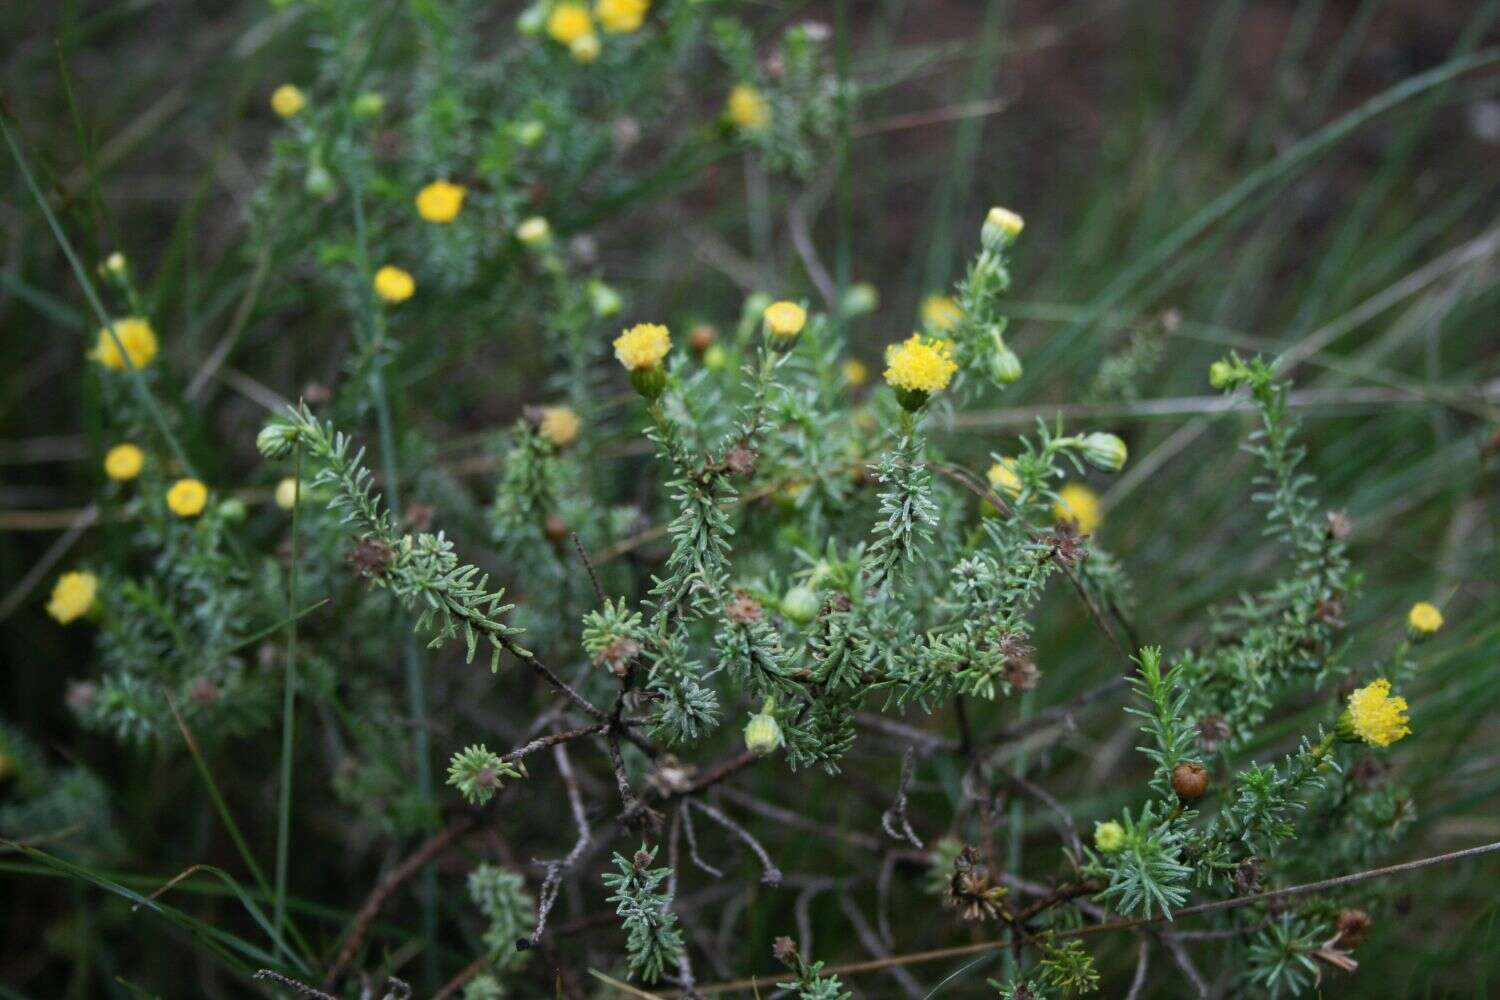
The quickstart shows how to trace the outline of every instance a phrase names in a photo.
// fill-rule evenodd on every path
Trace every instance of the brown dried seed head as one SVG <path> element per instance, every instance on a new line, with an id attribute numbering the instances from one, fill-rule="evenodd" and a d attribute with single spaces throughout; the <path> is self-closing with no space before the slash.
<path id="1" fill-rule="evenodd" d="M 1006 661 L 1004 669 L 1005 680 L 1016 690 L 1027 691 L 1035 689 L 1039 683 L 1040 672 L 1034 662 L 1028 659 L 1014 659 Z"/>
<path id="2" fill-rule="evenodd" d="M 1174 767 L 1172 774 L 1172 785 L 1174 790 L 1183 801 L 1195 801 L 1205 794 L 1209 786 L 1209 774 L 1204 766 L 1195 762 L 1184 762 Z"/>
<path id="3" fill-rule="evenodd" d="M 567 521 L 556 513 L 547 515 L 544 521 L 544 532 L 547 538 L 554 543 L 559 543 L 567 539 L 570 532 L 570 528 Z"/>
<path id="4" fill-rule="evenodd" d="M 689 345 L 694 352 L 702 354 L 719 339 L 717 330 L 713 325 L 704 323 L 694 326 L 689 333 Z"/>
<path id="5" fill-rule="evenodd" d="M 796 943 L 788 936 L 783 935 L 775 938 L 773 942 L 772 954 L 776 960 L 789 966 L 793 966 L 799 952 Z"/>
<path id="6" fill-rule="evenodd" d="M 732 622 L 742 625 L 752 625 L 762 617 L 763 611 L 762 605 L 743 590 L 737 590 L 726 605 L 725 612 L 727 618 Z"/>
<path id="7" fill-rule="evenodd" d="M 1336 540 L 1343 540 L 1348 537 L 1352 529 L 1352 523 L 1347 513 L 1343 511 L 1330 511 L 1327 515 L 1327 529 L 1329 536 Z"/>
<path id="8" fill-rule="evenodd" d="M 355 541 L 347 554 L 346 559 L 351 568 L 359 575 L 365 577 L 373 577 L 382 574 L 389 566 L 392 556 L 389 546 L 380 540 L 365 535 Z"/>
<path id="9" fill-rule="evenodd" d="M 729 449 L 725 457 L 725 464 L 732 475 L 747 476 L 754 471 L 756 455 L 754 451 L 742 443 L 735 445 Z"/>
<path id="10" fill-rule="evenodd" d="M 1370 915 L 1365 911 L 1355 908 L 1351 908 L 1341 911 L 1337 923 L 1337 928 L 1341 944 L 1350 948 L 1356 947 L 1363 942 L 1372 923 Z"/>
<path id="11" fill-rule="evenodd" d="M 1210 753 L 1217 749 L 1220 745 L 1228 741 L 1232 734 L 1231 728 L 1228 722 L 1222 715 L 1210 714 L 1200 718 L 1197 724 L 1198 734 L 1198 743 L 1203 750 Z"/>

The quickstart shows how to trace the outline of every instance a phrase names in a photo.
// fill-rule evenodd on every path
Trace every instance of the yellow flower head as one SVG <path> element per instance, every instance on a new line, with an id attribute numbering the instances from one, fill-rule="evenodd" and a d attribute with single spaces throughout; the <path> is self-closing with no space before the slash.
<path id="1" fill-rule="evenodd" d="M 144 457 L 140 448 L 130 443 L 122 443 L 111 448 L 106 454 L 104 461 L 104 468 L 107 476 L 114 481 L 123 482 L 136 478 L 142 470 Z"/>
<path id="2" fill-rule="evenodd" d="M 935 294 L 927 297 L 921 303 L 920 312 L 922 323 L 931 331 L 940 333 L 949 329 L 962 319 L 963 313 L 958 303 L 951 296 Z"/>
<path id="3" fill-rule="evenodd" d="M 984 224 L 986 237 L 993 233 L 1003 237 L 1012 239 L 1019 235 L 1024 227 L 1024 220 L 1019 214 L 1009 209 L 1000 206 L 996 206 L 989 209 Z"/>
<path id="4" fill-rule="evenodd" d="M 1353 692 L 1348 698 L 1347 725 L 1354 735 L 1372 746 L 1385 747 L 1410 734 L 1409 719 L 1405 713 L 1408 705 L 1402 696 L 1392 696 L 1390 682 L 1381 678 Z"/>
<path id="5" fill-rule="evenodd" d="M 307 100 L 302 90 L 291 84 L 283 84 L 273 92 L 270 103 L 273 110 L 276 114 L 284 119 L 289 119 L 299 114 L 306 106 Z"/>
<path id="6" fill-rule="evenodd" d="M 1069 520 L 1077 521 L 1079 533 L 1087 535 L 1094 533 L 1102 522 L 1102 512 L 1098 496 L 1088 487 L 1078 483 L 1067 483 L 1058 492 L 1057 502 L 1054 506 L 1054 519 L 1058 521 Z"/>
<path id="7" fill-rule="evenodd" d="M 169 508 L 178 515 L 185 518 L 197 517 L 204 510 L 208 495 L 208 490 L 205 484 L 196 479 L 184 478 L 175 482 L 168 492 L 166 498 Z"/>
<path id="8" fill-rule="evenodd" d="M 1016 496 L 1020 493 L 1022 485 L 1019 475 L 1015 471 L 1013 459 L 1002 458 L 1000 462 L 992 464 L 987 474 L 987 478 L 990 485 L 996 492 Z"/>
<path id="9" fill-rule="evenodd" d="M 453 221 L 460 212 L 467 190 L 463 185 L 455 184 L 445 180 L 439 180 L 426 185 L 418 194 L 415 201 L 418 212 L 424 220 L 435 223 L 448 223 Z"/>
<path id="10" fill-rule="evenodd" d="M 844 379 L 851 386 L 860 386 L 867 382 L 869 375 L 867 366 L 857 359 L 848 359 L 843 363 L 841 371 Z"/>
<path id="11" fill-rule="evenodd" d="M 1442 627 L 1444 620 L 1440 610 L 1433 604 L 1423 601 L 1413 605 L 1408 615 L 1408 624 L 1411 630 L 1420 635 L 1430 635 L 1436 632 Z"/>
<path id="12" fill-rule="evenodd" d="M 670 350 L 671 342 L 668 328 L 659 324 L 647 324 L 643 323 L 626 330 L 613 341 L 616 357 L 628 371 L 639 371 L 657 367 Z"/>
<path id="13" fill-rule="evenodd" d="M 563 45 L 570 46 L 579 38 L 592 34 L 593 30 L 593 22 L 587 8 L 581 3 L 563 2 L 554 6 L 546 21 L 546 31 L 553 40 Z"/>
<path id="14" fill-rule="evenodd" d="M 279 481 L 274 492 L 274 502 L 279 509 L 289 511 L 295 507 L 302 493 L 297 480 L 292 477 L 286 477 Z"/>
<path id="15" fill-rule="evenodd" d="M 764 310 L 763 317 L 766 328 L 772 336 L 790 338 L 800 333 L 806 324 L 807 316 L 806 310 L 800 305 L 789 301 L 779 301 L 771 304 Z"/>
<path id="16" fill-rule="evenodd" d="M 731 89 L 726 104 L 726 113 L 730 122 L 739 129 L 752 132 L 762 130 L 770 121 L 770 111 L 767 101 L 757 89 L 747 84 L 737 84 Z"/>
<path id="17" fill-rule="evenodd" d="M 580 418 L 571 408 L 563 406 L 544 407 L 539 429 L 541 436 L 560 449 L 570 444 L 577 438 L 581 423 Z"/>
<path id="18" fill-rule="evenodd" d="M 1125 847 L 1126 833 L 1122 825 L 1115 821 L 1096 822 L 1094 837 L 1096 849 L 1107 854 L 1116 853 Z"/>
<path id="19" fill-rule="evenodd" d="M 402 302 L 408 299 L 415 293 L 415 283 L 412 275 L 400 268 L 393 265 L 385 265 L 378 270 L 374 277 L 373 283 L 375 292 L 381 299 L 393 304 Z"/>
<path id="20" fill-rule="evenodd" d="M 112 326 L 119 341 L 118 346 L 108 327 L 100 329 L 94 350 L 89 355 L 92 359 L 110 369 L 125 370 L 127 357 L 131 368 L 143 368 L 153 360 L 158 351 L 158 342 L 153 329 L 145 319 L 133 318 L 115 319 Z M 120 353 L 119 345 L 124 347 L 124 355 Z"/>
<path id="21" fill-rule="evenodd" d="M 94 574 L 86 572 L 68 572 L 61 575 L 55 583 L 47 608 L 47 613 L 61 624 L 67 624 L 88 613 L 93 607 L 96 599 L 98 582 Z"/>
<path id="22" fill-rule="evenodd" d="M 640 28 L 650 5 L 649 0 L 597 0 L 594 9 L 594 15 L 603 30 L 609 33 L 632 33 Z"/>
<path id="23" fill-rule="evenodd" d="M 887 368 L 884 373 L 885 380 L 896 389 L 916 393 L 929 393 L 945 389 L 958 368 L 951 357 L 951 341 L 924 339 L 920 334 L 914 334 L 906 341 L 888 348 L 886 355 Z"/>

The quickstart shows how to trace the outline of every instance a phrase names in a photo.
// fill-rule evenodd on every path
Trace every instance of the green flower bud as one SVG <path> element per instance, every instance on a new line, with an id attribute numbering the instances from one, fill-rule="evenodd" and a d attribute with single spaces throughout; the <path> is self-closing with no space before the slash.
<path id="1" fill-rule="evenodd" d="M 1126 832 L 1120 823 L 1114 821 L 1096 822 L 1094 838 L 1096 848 L 1103 853 L 1110 854 L 1117 853 L 1123 849 L 1126 843 Z"/>
<path id="2" fill-rule="evenodd" d="M 988 360 L 990 377 L 998 384 L 1007 385 L 1019 380 L 1023 373 L 1023 369 L 1020 358 L 1007 346 L 1000 342 L 998 347 L 992 351 Z"/>
<path id="3" fill-rule="evenodd" d="M 712 370 L 723 370 L 729 363 L 729 355 L 723 346 L 714 343 L 704 352 L 703 359 L 704 366 Z"/>
<path id="4" fill-rule="evenodd" d="M 923 406 L 931 396 L 928 392 L 921 390 L 913 390 L 897 387 L 894 391 L 899 404 L 908 412 L 915 412 Z"/>
<path id="5" fill-rule="evenodd" d="M 620 312 L 623 306 L 623 301 L 620 295 L 614 288 L 599 280 L 594 280 L 589 283 L 587 291 L 591 307 L 596 317 L 601 318 L 607 318 Z"/>
<path id="6" fill-rule="evenodd" d="M 632 385 L 641 396 L 649 401 L 654 401 L 660 397 L 665 388 L 667 380 L 666 371 L 660 363 L 647 368 L 634 369 L 629 372 L 629 377 Z"/>
<path id="7" fill-rule="evenodd" d="M 333 174 L 320 163 L 315 162 L 308 168 L 304 181 L 304 189 L 308 195 L 319 198 L 324 198 L 333 193 L 335 185 Z"/>
<path id="8" fill-rule="evenodd" d="M 517 240 L 525 246 L 535 249 L 545 246 L 550 243 L 552 236 L 550 225 L 544 217 L 538 216 L 532 216 L 522 221 L 517 227 L 515 233 Z"/>
<path id="9" fill-rule="evenodd" d="M 846 291 L 842 303 L 842 313 L 847 316 L 857 316 L 872 313 L 879 307 L 879 295 L 875 286 L 869 283 L 859 283 L 849 287 Z"/>
<path id="10" fill-rule="evenodd" d="M 820 602 L 817 594 L 811 587 L 800 585 L 787 590 L 780 603 L 780 611 L 788 619 L 800 625 L 804 625 L 812 621 L 816 616 L 820 607 Z"/>
<path id="11" fill-rule="evenodd" d="M 359 94 L 355 99 L 352 106 L 354 117 L 367 120 L 377 118 L 383 113 L 385 104 L 383 95 L 377 92 L 371 91 Z"/>
<path id="12" fill-rule="evenodd" d="M 228 523 L 237 524 L 245 522 L 247 511 L 245 502 L 235 496 L 221 501 L 218 505 L 218 513 Z"/>
<path id="13" fill-rule="evenodd" d="M 1215 362 L 1210 366 L 1209 375 L 1209 381 L 1213 388 L 1222 390 L 1232 385 L 1235 380 L 1235 368 L 1229 361 L 1220 360 Z"/>
<path id="14" fill-rule="evenodd" d="M 513 130 L 513 135 L 517 143 L 525 148 L 531 148 L 537 145 L 545 134 L 545 126 L 540 122 L 533 119 L 514 123 Z"/>
<path id="15" fill-rule="evenodd" d="M 256 442 L 257 450 L 267 459 L 280 459 L 290 455 L 297 441 L 299 433 L 298 429 L 292 425 L 281 421 L 276 421 L 269 424 L 259 432 Z"/>
<path id="16" fill-rule="evenodd" d="M 1104 471 L 1113 472 L 1119 471 L 1125 463 L 1128 455 L 1127 446 L 1120 438 L 1112 434 L 1097 432 L 1084 436 L 1081 442 L 1081 447 L 1085 460 Z"/>
<path id="17" fill-rule="evenodd" d="M 544 27 L 550 4 L 536 3 L 522 11 L 516 22 L 517 29 L 522 35 L 535 36 L 540 34 Z"/>
<path id="18" fill-rule="evenodd" d="M 769 755 L 784 744 L 783 732 L 774 714 L 775 704 L 773 699 L 767 698 L 760 713 L 752 715 L 743 732 L 747 750 L 758 756 Z"/>

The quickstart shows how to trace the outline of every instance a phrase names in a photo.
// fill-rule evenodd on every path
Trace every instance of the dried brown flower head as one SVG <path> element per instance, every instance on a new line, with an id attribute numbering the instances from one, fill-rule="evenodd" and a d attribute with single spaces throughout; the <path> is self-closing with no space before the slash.
<path id="1" fill-rule="evenodd" d="M 1197 725 L 1199 746 L 1206 752 L 1212 753 L 1221 745 L 1229 740 L 1232 734 L 1231 728 L 1228 722 L 1222 715 L 1214 714 L 1208 714 L 1199 719 Z"/>
<path id="2" fill-rule="evenodd" d="M 1002 914 L 1002 901 L 1009 891 L 1006 887 L 994 884 L 987 867 L 979 861 L 977 851 L 971 846 L 965 846 L 955 859 L 945 898 L 946 905 L 957 910 L 961 919 L 968 921 L 993 920 Z"/>
<path id="3" fill-rule="evenodd" d="M 353 543 L 346 556 L 346 561 L 356 574 L 365 578 L 377 577 L 383 574 L 389 566 L 392 558 L 390 547 L 380 539 L 368 536 L 362 536 Z"/>
<path id="4" fill-rule="evenodd" d="M 1196 762 L 1183 762 L 1173 768 L 1171 779 L 1173 789 L 1183 802 L 1191 802 L 1201 798 L 1207 792 L 1210 781 L 1208 770 L 1201 764 Z"/>
<path id="5" fill-rule="evenodd" d="M 727 603 L 725 609 L 726 617 L 733 623 L 747 626 L 753 624 L 761 619 L 763 612 L 763 606 L 743 590 L 737 590 Z"/>

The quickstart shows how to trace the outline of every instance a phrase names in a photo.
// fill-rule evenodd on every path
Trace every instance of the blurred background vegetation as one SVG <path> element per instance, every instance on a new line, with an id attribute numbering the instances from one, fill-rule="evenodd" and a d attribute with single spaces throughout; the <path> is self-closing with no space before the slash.
<path id="1" fill-rule="evenodd" d="M 1471 72 L 1345 130 L 1327 127 L 1448 60 L 1495 45 L 1500 3 L 1453 0 L 1212 1 L 870 0 L 738 5 L 759 35 L 803 19 L 842 25 L 860 112 L 846 139 L 851 170 L 800 186 L 772 183 L 751 157 L 724 154 L 664 165 L 628 194 L 556 223 L 563 234 L 588 226 L 605 278 L 675 329 L 735 316 L 745 293 L 768 289 L 815 298 L 830 280 L 873 283 L 881 306 L 850 333 L 866 361 L 911 329 L 921 298 L 958 278 L 985 207 L 1004 203 L 1026 215 L 1016 256 L 1010 341 L 1027 367 L 1002 409 L 966 415 L 942 446 L 981 469 L 1039 417 L 1093 418 L 1128 438 L 1133 462 L 1103 490 L 1103 541 L 1133 577 L 1140 635 L 1179 648 L 1202 636 L 1203 611 L 1275 572 L 1238 447 L 1249 417 L 1223 411 L 1204 374 L 1223 351 L 1289 353 L 1319 494 L 1353 518 L 1352 557 L 1367 573 L 1362 597 L 1348 609 L 1354 661 L 1389 647 L 1412 600 L 1439 601 L 1448 620 L 1410 696 L 1416 733 L 1393 759 L 1418 801 L 1404 856 L 1417 857 L 1500 838 L 1500 555 L 1495 498 L 1500 402 L 1500 75 Z M 242 483 L 250 502 L 265 503 L 272 483 L 252 447 L 268 406 L 337 377 L 350 326 L 343 304 L 299 295 L 299 275 L 246 252 L 246 225 L 278 123 L 266 103 L 276 84 L 304 78 L 312 59 L 298 4 L 14 1 L 0 5 L 0 87 L 55 208 L 88 262 L 127 252 L 181 372 L 195 372 L 234 329 L 233 353 L 201 396 L 208 420 L 188 430 L 190 448 L 216 483 Z M 237 859 L 190 757 L 175 746 L 133 751 L 80 732 L 63 703 L 68 681 L 89 673 L 88 637 L 57 628 L 42 611 L 54 572 L 110 536 L 76 519 L 97 491 L 102 447 L 95 375 L 79 361 L 96 325 L 43 218 L 8 158 L 0 175 L 0 711 L 58 762 L 84 762 L 104 780 L 119 845 L 100 871 L 147 893 L 196 862 L 236 870 Z M 242 989 L 195 957 L 191 944 L 90 885 L 0 852 L 0 996 L 240 996 Z M 495 316 L 455 316 L 451 337 L 408 346 L 393 370 L 401 422 L 429 441 L 444 524 L 470 556 L 482 553 L 493 474 L 484 443 L 533 400 L 548 357 L 537 333 Z M 1394 916 L 1377 924 L 1347 995 L 1478 995 L 1495 988 L 1500 863 L 1490 860 L 1401 879 Z M 348 843 L 334 812 L 312 801 L 293 851 L 294 909 L 331 940 L 400 845 Z M 1113 776 L 1135 740 L 1111 703 L 1044 748 L 1084 817 L 1106 814 L 1125 798 Z M 1039 708 L 1063 701 L 1119 670 L 1075 605 L 1052 601 L 1038 629 Z M 219 746 L 213 771 L 250 844 L 267 858 L 275 835 L 274 736 Z M 809 805 L 809 817 L 830 830 L 873 833 L 893 782 L 893 755 L 877 746 L 855 748 L 836 808 Z M 794 930 L 796 893 L 760 897 L 732 960 L 736 971 L 766 968 L 763 941 Z M 865 958 L 837 893 L 810 894 L 805 904 L 819 959 Z M 802 857 L 777 857 L 783 870 L 836 876 L 866 865 L 843 840 L 809 837 Z M 432 724 L 440 733 L 489 674 L 431 671 Z M 176 902 L 209 925 L 245 922 L 222 884 L 193 879 Z M 914 786 L 912 816 L 949 815 L 956 775 Z M 1107 995 L 1123 994 L 1134 943 L 1101 943 Z M 676 93 L 685 129 L 717 115 L 721 93 Z M 498 2 L 466 30 L 485 40 L 511 32 L 517 7 Z M 406 903 L 382 918 L 393 951 L 417 922 Z M 898 995 L 899 982 L 875 975 L 852 982 L 863 996 Z M 1053 829 L 1037 822 L 1038 865 L 1052 866 Z M 982 994 L 983 965 L 947 992 Z M 754 773 L 745 787 L 788 781 L 784 774 Z M 923 915 L 903 945 L 924 948 Z M 602 908 L 567 900 L 574 921 Z M 1165 980 L 1160 995 L 1186 995 L 1186 982 Z M 1286 740 L 1306 726 L 1289 714 Z"/>

